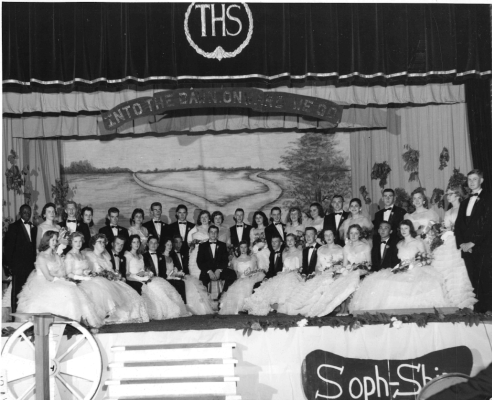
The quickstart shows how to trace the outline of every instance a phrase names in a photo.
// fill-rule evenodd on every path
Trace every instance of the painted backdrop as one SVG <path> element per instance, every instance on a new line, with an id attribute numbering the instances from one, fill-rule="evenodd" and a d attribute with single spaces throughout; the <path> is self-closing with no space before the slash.
<path id="1" fill-rule="evenodd" d="M 189 220 L 195 220 L 200 209 L 224 212 L 227 226 L 233 223 L 232 216 L 237 206 L 245 209 L 248 222 L 255 210 L 264 210 L 268 217 L 271 206 L 280 206 L 286 212 L 289 206 L 298 205 L 307 210 L 310 202 L 317 200 L 327 206 L 333 193 L 341 193 L 348 198 L 351 190 L 350 171 L 350 142 L 348 133 L 327 134 L 315 133 L 261 133 L 189 135 L 185 134 L 162 136 L 129 137 L 110 140 L 89 139 L 63 141 L 62 159 L 62 174 L 74 190 L 73 199 L 82 206 L 91 205 L 94 209 L 94 221 L 98 227 L 102 227 L 108 207 L 115 206 L 120 209 L 121 226 L 129 226 L 128 220 L 134 208 L 140 207 L 145 211 L 147 220 L 151 202 L 160 201 L 163 205 L 163 221 L 174 222 L 175 207 L 182 202 L 189 207 Z"/>

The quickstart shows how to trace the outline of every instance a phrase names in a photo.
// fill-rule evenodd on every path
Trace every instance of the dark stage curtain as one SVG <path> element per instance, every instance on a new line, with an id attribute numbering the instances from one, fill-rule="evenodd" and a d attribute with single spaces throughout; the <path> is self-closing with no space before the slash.
<path id="1" fill-rule="evenodd" d="M 3 91 L 69 91 L 120 90 L 128 85 L 172 87 L 209 86 L 223 83 L 264 87 L 312 83 L 345 85 L 354 84 L 363 85 L 405 83 L 421 84 L 431 81 L 457 81 L 468 77 L 490 75 L 490 17 L 488 5 L 430 4 L 249 4 L 253 20 L 253 29 L 250 42 L 237 56 L 220 60 L 207 58 L 197 53 L 188 42 L 183 25 L 189 4 L 179 3 L 15 3 L 4 2 L 3 7 Z M 189 19 L 189 33 L 201 50 L 212 52 L 219 46 L 231 52 L 244 42 L 249 24 L 245 8 L 231 8 L 225 25 L 216 21 L 217 36 L 211 36 L 211 9 L 192 8 Z M 217 3 L 214 9 L 217 18 L 223 16 L 221 5 Z M 207 24 L 205 37 L 200 36 L 204 20 Z M 223 36 L 223 25 L 232 34 L 239 34 Z"/>
<path id="2" fill-rule="evenodd" d="M 485 177 L 484 186 L 487 190 L 492 191 L 492 132 L 491 109 L 491 93 L 490 80 L 482 80 L 475 79 L 466 81 L 465 86 L 465 92 L 467 108 L 469 132 L 473 163 L 474 168 L 481 169 L 484 173 Z"/>

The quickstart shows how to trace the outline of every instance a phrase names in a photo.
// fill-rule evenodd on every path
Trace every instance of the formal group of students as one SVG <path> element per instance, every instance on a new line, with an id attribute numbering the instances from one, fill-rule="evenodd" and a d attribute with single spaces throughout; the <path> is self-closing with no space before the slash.
<path id="1" fill-rule="evenodd" d="M 136 322 L 215 313 L 265 315 L 274 310 L 288 315 L 323 316 L 333 312 L 344 313 L 355 311 L 405 308 L 466 307 L 485 312 L 492 310 L 492 198 L 482 189 L 483 173 L 474 169 L 468 176 L 469 198 L 461 187 L 449 187 L 446 194 L 449 206 L 443 221 L 445 233 L 434 231 L 440 217 L 429 206 L 424 191 L 416 190 L 412 195 L 415 211 L 410 214 L 394 204 L 395 192 L 385 188 L 383 195 L 384 208 L 376 213 L 373 222 L 363 214 L 361 199 L 351 199 L 348 212 L 343 210 L 344 198 L 336 194 L 331 201 L 332 213 L 325 214 L 319 202 L 310 205 L 308 216 L 297 207 L 290 208 L 284 224 L 281 208 L 271 208 L 269 220 L 263 211 L 254 211 L 251 226 L 245 222 L 245 211 L 241 208 L 235 210 L 233 227 L 224 226 L 224 215 L 220 212 L 200 211 L 195 225 L 187 220 L 188 211 L 185 205 L 177 206 L 175 223 L 166 224 L 161 220 L 162 204 L 154 201 L 150 208 L 152 219 L 144 223 L 144 210 L 133 210 L 130 228 L 118 226 L 119 210 L 113 207 L 108 210 L 106 225 L 97 232 L 94 228 L 92 207 L 84 207 L 79 214 L 75 202 L 68 202 L 65 210 L 67 218 L 57 225 L 55 204 L 49 203 L 42 210 L 43 223 L 35 227 L 30 223 L 31 209 L 27 204 L 20 208 L 20 219 L 10 225 L 5 240 L 5 260 L 12 273 L 11 304 L 13 311 L 32 313 L 48 312 L 84 322 L 93 328 L 106 324 Z M 432 264 L 418 263 L 429 252 L 434 235 L 441 235 L 441 245 L 432 251 Z"/>

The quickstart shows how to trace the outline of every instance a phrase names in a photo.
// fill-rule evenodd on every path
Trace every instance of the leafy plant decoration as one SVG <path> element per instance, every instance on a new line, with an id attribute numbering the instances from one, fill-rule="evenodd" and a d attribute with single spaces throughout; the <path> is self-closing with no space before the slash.
<path id="1" fill-rule="evenodd" d="M 439 188 L 435 188 L 433 191 L 430 201 L 431 204 L 437 204 L 439 208 L 444 208 L 444 190 L 443 190 Z"/>
<path id="2" fill-rule="evenodd" d="M 367 190 L 365 186 L 361 186 L 359 190 L 366 204 L 370 204 L 372 200 L 371 199 L 369 196 L 369 192 Z"/>
<path id="3" fill-rule="evenodd" d="M 412 213 L 415 209 L 412 203 L 412 199 L 410 195 L 407 193 L 405 189 L 401 188 L 396 188 L 395 191 L 395 205 L 404 208 L 408 213 Z"/>
<path id="4" fill-rule="evenodd" d="M 404 169 L 405 171 L 410 172 L 409 181 L 410 182 L 414 181 L 418 181 L 421 187 L 421 183 L 419 177 L 419 161 L 420 153 L 418 150 L 412 149 L 408 144 L 403 147 L 408 150 L 402 154 L 403 161 L 405 162 Z"/>
<path id="5" fill-rule="evenodd" d="M 16 152 L 12 149 L 7 159 L 12 166 L 8 169 L 7 169 L 5 174 L 7 183 L 7 189 L 16 192 L 19 196 L 23 193 L 22 189 L 26 181 L 22 178 L 22 175 L 27 175 L 29 171 L 29 166 L 27 166 L 21 171 L 17 165 L 18 156 Z"/>
<path id="6" fill-rule="evenodd" d="M 447 162 L 449 162 L 450 158 L 448 149 L 445 147 L 443 147 L 443 149 L 440 154 L 439 161 L 440 159 L 440 163 L 439 170 L 443 170 L 446 166 L 447 168 Z"/>
<path id="7" fill-rule="evenodd" d="M 453 168 L 453 173 L 448 182 L 448 184 L 447 188 L 453 187 L 457 187 L 461 186 L 467 193 L 470 190 L 467 186 L 467 178 L 464 174 L 460 172 L 460 169 Z"/>
<path id="8" fill-rule="evenodd" d="M 379 185 L 382 190 L 383 190 L 387 183 L 387 178 L 391 170 L 390 166 L 388 165 L 386 161 L 385 161 L 381 163 L 375 163 L 372 170 L 371 175 L 371 179 L 375 180 L 379 179 Z"/>

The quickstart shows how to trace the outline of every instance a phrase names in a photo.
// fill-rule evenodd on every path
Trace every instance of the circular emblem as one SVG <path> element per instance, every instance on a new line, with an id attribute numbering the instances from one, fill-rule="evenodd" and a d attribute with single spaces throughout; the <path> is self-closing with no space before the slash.
<path id="1" fill-rule="evenodd" d="M 185 17 L 184 24 L 185 34 L 188 41 L 198 54 L 210 59 L 216 59 L 220 61 L 225 58 L 232 58 L 238 55 L 249 43 L 251 39 L 253 31 L 253 17 L 250 9 L 246 3 L 240 3 L 244 6 L 249 22 L 249 27 L 246 38 L 237 49 L 231 52 L 227 51 L 221 46 L 217 46 L 214 51 L 210 52 L 205 51 L 197 45 L 191 36 L 188 24 L 189 24 L 189 18 L 192 10 L 196 3 L 192 3 L 188 8 Z M 202 24 L 203 24 L 205 12 L 205 8 L 201 8 L 202 16 Z M 224 21 L 221 22 L 225 24 L 226 15 L 223 15 Z M 229 5 L 228 7 L 240 7 L 236 5 Z M 227 16 L 231 17 L 227 8 Z M 234 17 L 230 19 L 237 20 Z M 231 34 L 229 35 L 233 36 L 236 34 Z M 211 24 L 214 24 L 213 19 Z M 212 8 L 214 3 L 211 4 Z M 203 5 L 198 7 L 204 7 Z"/>

